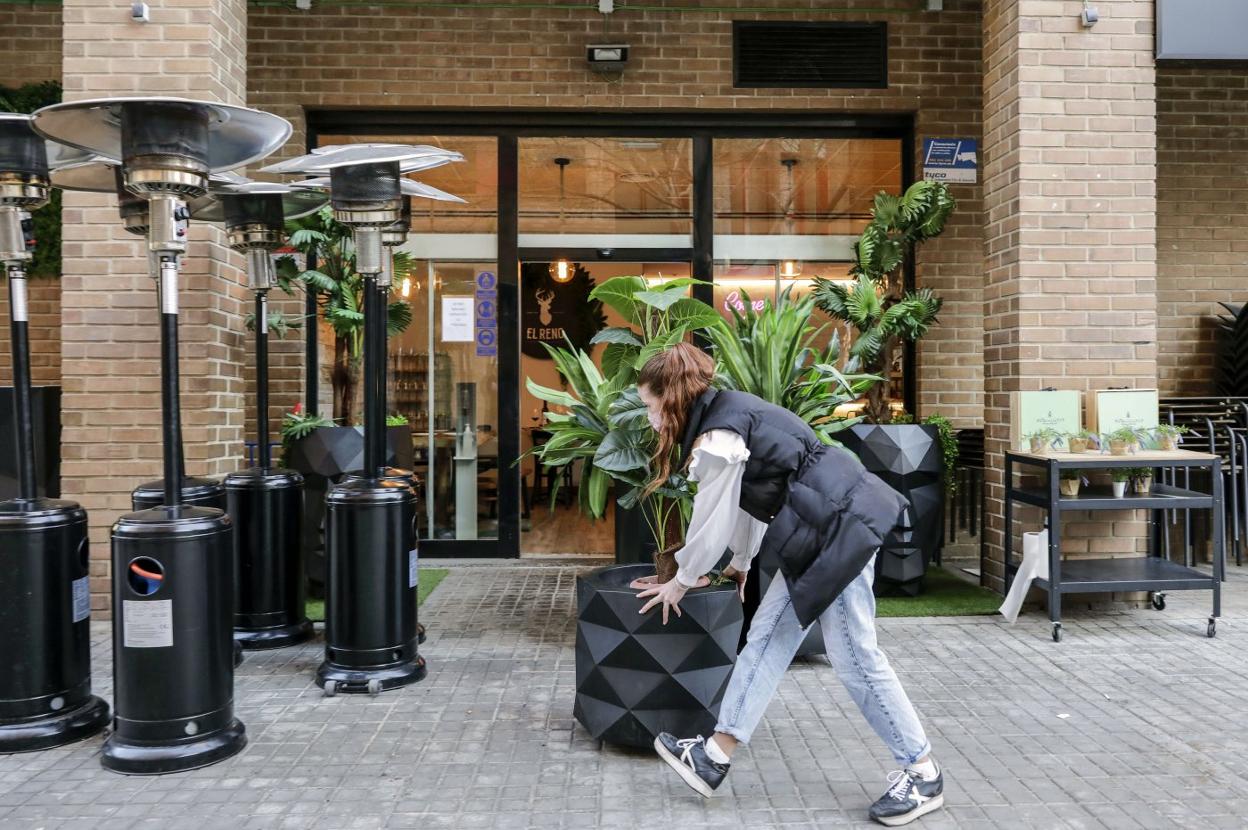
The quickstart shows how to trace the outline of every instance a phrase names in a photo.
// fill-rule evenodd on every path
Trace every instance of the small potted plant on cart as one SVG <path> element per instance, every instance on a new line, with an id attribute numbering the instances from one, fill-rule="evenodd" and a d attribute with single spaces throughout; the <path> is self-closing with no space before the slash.
<path id="1" fill-rule="evenodd" d="M 1087 430 L 1081 430 L 1076 432 L 1067 434 L 1066 441 L 1068 451 L 1073 454 L 1083 454 L 1095 449 L 1099 449 L 1100 442 L 1096 434 Z"/>
<path id="2" fill-rule="evenodd" d="M 1135 495 L 1147 495 L 1152 491 L 1153 477 L 1153 470 L 1149 467 L 1140 467 L 1136 468 L 1130 468 L 1131 476 L 1132 490 Z"/>
<path id="3" fill-rule="evenodd" d="M 1037 455 L 1047 454 L 1057 446 L 1062 439 L 1061 434 L 1050 428 L 1041 428 L 1025 436 L 1029 442 L 1031 453 Z"/>
<path id="4" fill-rule="evenodd" d="M 1124 456 L 1132 454 L 1138 451 L 1140 437 L 1137 431 L 1126 426 L 1103 436 L 1102 446 L 1107 446 L 1111 455 L 1118 456 Z"/>
<path id="5" fill-rule="evenodd" d="M 1111 470 L 1111 475 L 1113 494 L 1115 498 L 1124 498 L 1126 493 L 1126 489 L 1133 476 L 1134 468 L 1115 468 Z"/>
<path id="6" fill-rule="evenodd" d="M 1173 451 L 1177 450 L 1183 434 L 1188 433 L 1188 428 L 1182 425 L 1166 424 L 1160 424 L 1154 432 L 1158 445 L 1158 449 L 1162 451 Z"/>
<path id="7" fill-rule="evenodd" d="M 1060 474 L 1059 486 L 1061 495 L 1065 497 L 1077 497 L 1080 491 L 1081 485 L 1086 483 L 1082 470 L 1074 469 L 1063 469 Z"/>

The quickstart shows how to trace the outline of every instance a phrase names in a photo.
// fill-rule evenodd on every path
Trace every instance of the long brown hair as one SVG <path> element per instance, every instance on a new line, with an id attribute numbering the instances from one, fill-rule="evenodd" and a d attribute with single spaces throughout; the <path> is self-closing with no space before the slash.
<path id="1" fill-rule="evenodd" d="M 682 342 L 650 358 L 643 367 L 638 378 L 638 386 L 644 386 L 661 402 L 662 424 L 658 431 L 659 441 L 653 458 L 657 470 L 655 479 L 650 482 L 645 491 L 647 497 L 666 483 L 671 474 L 673 449 L 681 444 L 689 413 L 695 401 L 709 388 L 714 376 L 714 360 L 702 350 L 687 342 Z"/>

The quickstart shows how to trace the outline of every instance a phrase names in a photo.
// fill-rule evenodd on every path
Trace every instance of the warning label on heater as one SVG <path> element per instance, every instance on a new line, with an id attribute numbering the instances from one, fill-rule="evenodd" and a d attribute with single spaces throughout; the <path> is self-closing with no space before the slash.
<path id="1" fill-rule="evenodd" d="M 145 601 L 123 600 L 124 647 L 143 648 L 169 647 L 173 645 L 172 600 L 154 601 Z"/>
<path id="2" fill-rule="evenodd" d="M 418 549 L 412 549 L 409 553 L 409 588 L 416 588 L 418 584 Z"/>
<path id="3" fill-rule="evenodd" d="M 73 622 L 77 623 L 90 618 L 90 606 L 88 577 L 83 577 L 72 581 L 72 596 Z"/>

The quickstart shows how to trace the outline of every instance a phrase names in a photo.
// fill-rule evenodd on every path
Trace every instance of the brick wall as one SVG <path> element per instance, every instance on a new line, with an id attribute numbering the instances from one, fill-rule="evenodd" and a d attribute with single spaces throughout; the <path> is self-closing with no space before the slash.
<path id="1" fill-rule="evenodd" d="M 943 13 L 916 12 L 912 0 L 851 0 L 836 5 L 865 8 L 859 13 L 760 14 L 753 12 L 675 13 L 690 3 L 658 1 L 670 11 L 618 12 L 604 19 L 588 2 L 584 11 L 561 8 L 469 9 L 340 6 L 317 2 L 309 12 L 279 7 L 254 7 L 249 11 L 249 104 L 286 116 L 298 125 L 288 153 L 305 146 L 302 122 L 305 107 L 398 107 L 657 108 L 762 109 L 916 113 L 917 135 L 980 136 L 980 1 L 946 0 Z M 887 20 L 890 40 L 889 90 L 780 90 L 733 89 L 730 26 L 734 19 Z M 978 424 L 982 408 L 980 187 L 955 187 L 961 208 L 943 237 L 927 246 L 920 255 L 921 280 L 947 299 L 941 325 L 930 336 L 919 353 L 922 411 L 940 410 L 962 425 Z M 619 79 L 590 74 L 583 63 L 585 44 L 624 40 L 634 46 L 628 70 Z M 741 7 L 793 7 L 787 0 L 752 0 Z M 881 6 L 905 13 L 881 13 Z"/>
<path id="2" fill-rule="evenodd" d="M 104 194 L 65 194 L 63 245 L 63 490 L 89 510 L 93 551 L 93 606 L 106 611 L 109 599 L 108 527 L 129 505 L 129 492 L 139 482 L 160 477 L 159 348 L 155 292 L 141 241 L 125 232 L 118 219 L 115 198 Z M 101 0 L 66 0 L 64 5 L 65 97 L 70 100 L 121 94 L 161 94 L 242 103 L 245 95 L 245 6 L 243 0 L 183 0 L 176 6 L 153 6 L 150 24 L 130 23 L 127 6 Z M 188 474 L 219 475 L 237 467 L 241 438 L 244 292 L 240 257 L 226 248 L 222 233 L 212 226 L 193 223 L 184 269 L 181 297 L 182 410 Z"/>
<path id="3" fill-rule="evenodd" d="M 1248 71 L 1241 66 L 1176 67 L 1163 64 L 1157 70 L 1158 208 L 1158 379 L 1163 395 L 1207 395 L 1212 393 L 1215 329 L 1211 316 L 1222 311 L 1217 301 L 1248 302 L 1248 143 Z"/>
<path id="4" fill-rule="evenodd" d="M 985 577 L 994 588 L 1002 586 L 1002 456 L 1008 436 L 1010 392 L 1053 386 L 1086 391 L 1119 384 L 1151 388 L 1156 382 L 1155 104 L 1151 1 L 1113 0 L 1098 3 L 1102 21 L 1091 31 L 1079 27 L 1080 3 L 1045 0 L 1002 0 L 985 13 L 986 253 L 984 339 L 987 521 L 985 531 L 991 566 Z M 1069 520 L 1064 550 L 1072 554 L 1127 555 L 1138 551 L 1140 525 L 1131 513 L 1110 520 Z"/>

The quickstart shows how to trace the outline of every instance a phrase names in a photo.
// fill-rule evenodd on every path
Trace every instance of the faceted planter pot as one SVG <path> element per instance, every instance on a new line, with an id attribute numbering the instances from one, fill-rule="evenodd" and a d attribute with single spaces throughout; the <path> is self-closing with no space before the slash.
<path id="1" fill-rule="evenodd" d="M 944 463 L 938 428 L 933 425 L 879 425 L 857 424 L 837 436 L 844 446 L 856 454 L 866 468 L 908 499 L 910 507 L 911 530 L 897 530 L 886 540 L 876 560 L 875 591 L 880 594 L 898 591 L 915 596 L 922 590 L 922 579 L 930 562 L 938 556 L 943 540 L 944 486 Z"/>
<path id="2" fill-rule="evenodd" d="M 648 749 L 659 732 L 667 731 L 684 736 L 696 734 L 710 735 L 717 720 L 719 706 L 735 662 L 742 621 L 742 608 L 733 584 L 690 590 L 680 604 L 682 616 L 670 615 L 665 627 L 658 606 L 643 616 L 638 613 L 643 603 L 627 585 L 638 577 L 654 574 L 653 565 L 608 566 L 577 578 L 576 692 L 573 715 L 595 739 L 618 745 Z"/>

